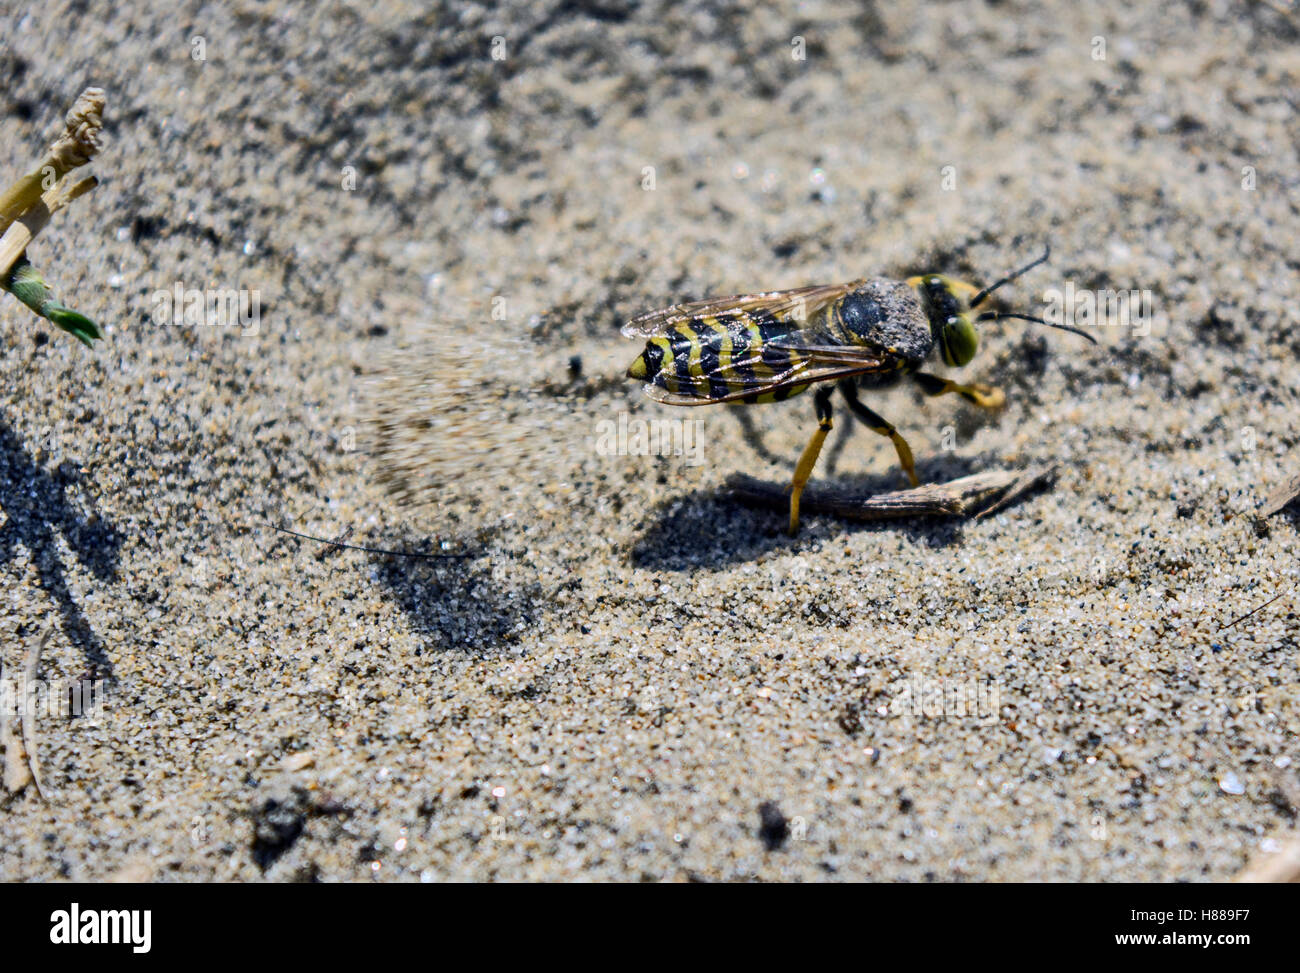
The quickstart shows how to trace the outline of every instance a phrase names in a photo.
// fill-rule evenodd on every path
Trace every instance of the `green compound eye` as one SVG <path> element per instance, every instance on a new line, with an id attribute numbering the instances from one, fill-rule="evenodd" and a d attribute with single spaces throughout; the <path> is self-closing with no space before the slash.
<path id="1" fill-rule="evenodd" d="M 964 314 L 948 318 L 941 331 L 941 348 L 944 361 L 948 366 L 964 366 L 975 356 L 978 345 L 978 337 L 975 327 Z"/>

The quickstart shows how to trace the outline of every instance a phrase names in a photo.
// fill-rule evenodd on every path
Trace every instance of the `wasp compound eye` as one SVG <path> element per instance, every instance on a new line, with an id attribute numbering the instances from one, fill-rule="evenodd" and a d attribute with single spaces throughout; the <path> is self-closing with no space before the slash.
<path id="1" fill-rule="evenodd" d="M 942 353 L 946 364 L 950 366 L 964 366 L 974 358 L 978 345 L 978 335 L 972 322 L 964 315 L 948 317 L 942 329 L 941 336 Z"/>

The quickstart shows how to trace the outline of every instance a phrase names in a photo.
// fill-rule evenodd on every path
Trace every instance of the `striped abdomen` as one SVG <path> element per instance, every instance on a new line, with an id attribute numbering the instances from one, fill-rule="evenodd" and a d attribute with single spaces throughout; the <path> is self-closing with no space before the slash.
<path id="1" fill-rule="evenodd" d="M 771 342 L 786 338 L 795 330 L 791 324 L 778 321 L 769 314 L 748 312 L 733 312 L 723 319 L 711 316 L 692 318 L 647 341 L 646 348 L 627 371 L 630 377 L 642 379 L 672 394 L 709 401 L 731 398 L 744 403 L 782 401 L 804 390 L 808 385 L 796 385 L 765 392 L 779 377 L 794 368 L 797 358 L 789 349 L 774 347 Z"/>

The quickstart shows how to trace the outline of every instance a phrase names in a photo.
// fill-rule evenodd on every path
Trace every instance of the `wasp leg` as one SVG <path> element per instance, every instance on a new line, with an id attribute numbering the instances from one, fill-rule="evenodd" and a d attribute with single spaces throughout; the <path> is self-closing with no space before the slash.
<path id="1" fill-rule="evenodd" d="M 1005 402 L 1005 396 L 1001 389 L 980 383 L 969 385 L 962 385 L 930 374 L 917 372 L 913 376 L 926 396 L 936 396 L 955 392 L 974 404 L 986 408 L 1000 408 Z"/>
<path id="2" fill-rule="evenodd" d="M 854 415 L 873 431 L 890 439 L 895 447 L 900 464 L 914 487 L 920 484 L 915 472 L 913 456 L 910 447 L 894 426 L 878 414 L 866 406 L 858 399 L 856 386 L 853 381 L 845 379 L 839 382 L 840 389 Z"/>
<path id="3" fill-rule="evenodd" d="M 799 458 L 791 485 L 790 514 L 789 532 L 791 536 L 797 534 L 799 522 L 799 507 L 801 494 L 810 477 L 825 440 L 832 427 L 832 411 L 830 403 L 833 388 L 825 387 L 817 391 L 814 402 L 819 426 Z"/>

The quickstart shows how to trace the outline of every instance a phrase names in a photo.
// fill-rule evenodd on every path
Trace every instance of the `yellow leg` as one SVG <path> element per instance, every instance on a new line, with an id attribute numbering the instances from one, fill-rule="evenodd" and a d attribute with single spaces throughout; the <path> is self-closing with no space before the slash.
<path id="1" fill-rule="evenodd" d="M 915 487 L 919 485 L 919 481 L 914 469 L 914 459 L 909 445 L 891 424 L 888 428 L 882 427 L 872 429 L 877 433 L 888 436 L 895 447 L 899 461 L 912 486 Z"/>
<path id="2" fill-rule="evenodd" d="M 972 403 L 984 408 L 999 408 L 1005 404 L 1005 396 L 1002 390 L 982 383 L 963 385 L 930 374 L 917 372 L 913 376 L 921 387 L 924 394 L 931 396 L 936 396 L 955 392 Z"/>
<path id="3" fill-rule="evenodd" d="M 827 436 L 832 429 L 832 414 L 829 402 L 831 389 L 818 392 L 815 402 L 819 426 L 803 451 L 797 464 L 791 486 L 789 533 L 792 537 L 797 534 L 799 523 L 799 510 L 801 494 L 810 478 Z"/>
<path id="4" fill-rule="evenodd" d="M 828 419 L 821 423 L 802 453 L 796 468 L 791 487 L 789 532 L 792 537 L 798 533 L 800 497 L 809 479 L 827 435 L 831 429 L 831 421 Z"/>

